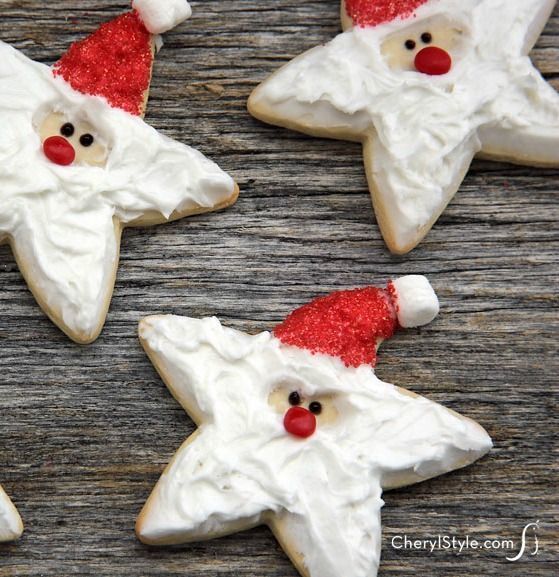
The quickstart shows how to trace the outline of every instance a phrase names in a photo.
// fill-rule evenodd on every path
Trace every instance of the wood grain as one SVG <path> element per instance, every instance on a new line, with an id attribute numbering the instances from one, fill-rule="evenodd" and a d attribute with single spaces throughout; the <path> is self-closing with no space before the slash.
<path id="1" fill-rule="evenodd" d="M 45 318 L 28 292 L 7 246 L 0 248 L 0 409 L 0 481 L 15 501 L 27 526 L 20 542 L 0 547 L 0 576 L 53 577 L 82 576 L 109 577 L 225 576 L 296 577 L 295 571 L 266 528 L 215 541 L 174 549 L 150 549 L 137 542 L 133 532 L 134 520 L 166 462 L 194 427 L 162 384 L 139 345 L 136 329 L 141 316 L 169 312 L 198 317 L 215 314 L 232 327 L 252 332 L 270 328 L 296 306 L 333 289 L 384 282 L 386 278 L 413 272 L 428 274 L 441 296 L 442 314 L 436 322 L 421 331 L 402 332 L 382 349 L 378 376 L 425 395 L 479 421 L 493 436 L 496 447 L 489 457 L 463 471 L 385 495 L 382 576 L 484 577 L 490 575 L 551 577 L 559 574 L 557 473 L 558 391 L 559 172 L 476 161 L 461 190 L 426 240 L 409 257 L 391 257 L 382 243 L 370 205 L 359 145 L 310 138 L 259 123 L 244 111 L 249 92 L 274 69 L 304 50 L 331 38 L 339 29 L 338 0 L 193 0 L 194 18 L 169 35 L 156 63 L 147 121 L 166 134 L 197 147 L 231 173 L 241 186 L 241 199 L 232 209 L 149 229 L 130 229 L 124 233 L 121 266 L 105 332 L 93 346 L 75 346 Z M 0 4 L 0 38 L 41 62 L 54 62 L 71 43 L 126 8 L 126 1 L 4 0 Z M 401 552 L 391 548 L 391 537 L 402 533 L 421 539 L 440 534 L 518 539 L 525 523 L 541 520 L 540 555 L 509 564 L 502 551 L 438 552 Z M 557 8 L 532 56 L 546 77 L 559 89 L 559 12 Z"/>

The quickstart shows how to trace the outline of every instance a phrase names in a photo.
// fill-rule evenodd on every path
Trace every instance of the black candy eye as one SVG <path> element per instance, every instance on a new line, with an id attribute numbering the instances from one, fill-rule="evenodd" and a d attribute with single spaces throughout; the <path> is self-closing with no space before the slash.
<path id="1" fill-rule="evenodd" d="M 72 137 L 75 131 L 74 125 L 73 124 L 68 122 L 68 123 L 63 124 L 60 129 L 60 131 L 61 135 L 67 138 L 68 138 Z"/>
<path id="2" fill-rule="evenodd" d="M 426 32 L 421 35 L 421 39 L 424 44 L 430 44 L 432 41 L 432 34 L 428 32 Z"/>
<path id="3" fill-rule="evenodd" d="M 90 147 L 94 142 L 94 137 L 90 134 L 85 134 L 80 137 L 80 144 L 85 147 Z"/>
<path id="4" fill-rule="evenodd" d="M 416 42 L 414 40 L 410 39 L 407 39 L 405 43 L 405 47 L 409 50 L 414 50 L 416 46 Z"/>
<path id="5" fill-rule="evenodd" d="M 301 403 L 301 399 L 300 394 L 296 391 L 292 391 L 294 392 L 291 392 L 288 398 L 289 404 L 293 406 L 299 406 Z"/>
<path id="6" fill-rule="evenodd" d="M 310 412 L 316 415 L 320 415 L 322 411 L 322 405 L 319 401 L 314 401 L 310 403 L 309 408 Z"/>

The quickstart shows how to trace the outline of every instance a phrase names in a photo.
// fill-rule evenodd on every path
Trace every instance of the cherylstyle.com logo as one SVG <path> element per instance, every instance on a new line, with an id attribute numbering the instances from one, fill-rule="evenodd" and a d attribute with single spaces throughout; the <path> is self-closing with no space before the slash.
<path id="1" fill-rule="evenodd" d="M 494 538 L 488 539 L 471 538 L 470 536 L 460 537 L 448 535 L 439 535 L 426 539 L 411 538 L 407 535 L 398 535 L 393 537 L 391 543 L 394 550 L 406 550 L 427 551 L 431 553 L 438 551 L 452 551 L 459 555 L 471 551 L 479 551 L 483 550 L 502 551 L 506 553 L 506 561 L 515 562 L 526 556 L 536 556 L 539 551 L 539 544 L 537 534 L 539 527 L 539 521 L 525 525 L 519 540 Z"/>

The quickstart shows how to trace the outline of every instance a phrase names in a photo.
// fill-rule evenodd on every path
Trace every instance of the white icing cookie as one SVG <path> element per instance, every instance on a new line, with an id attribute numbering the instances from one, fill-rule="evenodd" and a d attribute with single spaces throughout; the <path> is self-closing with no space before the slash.
<path id="1" fill-rule="evenodd" d="M 19 538 L 23 532 L 23 524 L 19 515 L 16 509 L 0 485 L 0 542 L 5 542 L 14 540 Z"/>
<path id="2" fill-rule="evenodd" d="M 438 300 L 422 276 L 392 284 L 385 290 L 370 288 L 338 293 L 317 300 L 291 314 L 272 334 L 267 332 L 253 336 L 223 327 L 216 318 L 196 319 L 172 316 L 148 317 L 140 323 L 140 337 L 144 348 L 170 390 L 199 427 L 176 454 L 159 481 L 138 519 L 137 534 L 144 543 L 155 545 L 178 544 L 217 537 L 267 523 L 302 575 L 309 577 L 375 577 L 380 562 L 382 491 L 415 483 L 470 464 L 491 449 L 491 439 L 477 423 L 426 399 L 376 378 L 373 368 L 378 343 L 392 335 L 401 321 L 399 311 L 415 326 L 430 321 L 438 310 Z"/>
<path id="3" fill-rule="evenodd" d="M 150 9 L 148 16 L 152 26 L 168 27 L 190 14 L 186 0 L 136 1 L 139 12 L 130 12 L 104 25 L 87 39 L 72 46 L 66 55 L 52 68 L 30 60 L 7 44 L 0 44 L 0 241 L 11 245 L 21 271 L 38 302 L 55 324 L 78 343 L 90 343 L 98 337 L 105 320 L 113 289 L 118 262 L 121 232 L 124 227 L 156 224 L 229 206 L 237 199 L 238 188 L 230 176 L 196 150 L 160 134 L 142 120 L 151 76 L 154 40 L 142 21 L 145 9 Z M 123 46 L 115 41 L 128 36 L 131 40 Z"/>
<path id="4" fill-rule="evenodd" d="M 317 47 L 294 59 L 256 89 L 248 101 L 249 112 L 261 120 L 314 135 L 359 141 L 364 144 L 364 161 L 378 223 L 390 251 L 403 254 L 414 248 L 432 227 L 458 189 L 475 155 L 536 166 L 559 166 L 559 96 L 534 67 L 528 56 L 555 5 L 554 0 L 348 0 L 342 4 L 342 20 L 345 32 L 326 45 Z"/>

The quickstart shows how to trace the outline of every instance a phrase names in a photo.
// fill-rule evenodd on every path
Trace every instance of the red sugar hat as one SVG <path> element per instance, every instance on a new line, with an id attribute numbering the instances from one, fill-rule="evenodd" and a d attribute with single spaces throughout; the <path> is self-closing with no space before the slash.
<path id="1" fill-rule="evenodd" d="M 137 12 L 132 12 L 123 15 L 103 25 L 89 37 L 72 45 L 68 51 L 54 66 L 54 76 L 62 76 L 76 91 L 86 94 L 105 97 L 111 106 L 122 109 L 134 115 L 141 115 L 146 93 L 149 88 L 154 57 L 153 52 L 151 35 L 145 27 Z"/>
<path id="2" fill-rule="evenodd" d="M 122 109 L 134 115 L 143 115 L 150 83 L 154 56 L 154 45 L 153 34 L 168 30 L 190 16 L 190 7 L 186 0 L 134 0 L 134 11 L 125 14 L 101 26 L 91 35 L 85 39 L 72 45 L 68 51 L 53 67 L 53 75 L 62 77 L 75 90 L 84 94 L 105 97 L 111 106 Z"/>
<path id="3" fill-rule="evenodd" d="M 439 311 L 439 304 L 435 293 L 425 277 L 412 275 L 390 282 L 386 289 L 371 287 L 338 292 L 317 299 L 292 312 L 285 321 L 275 328 L 274 333 L 284 344 L 339 358 L 349 367 L 358 367 L 363 364 L 376 365 L 377 348 L 381 341 L 391 338 L 399 326 L 407 328 L 427 324 L 433 320 Z"/>
<path id="4" fill-rule="evenodd" d="M 347 14 L 351 19 L 355 25 L 363 27 L 370 27 L 385 23 L 390 22 L 398 18 L 403 19 L 410 17 L 418 8 L 430 0 L 345 0 L 345 9 Z"/>

